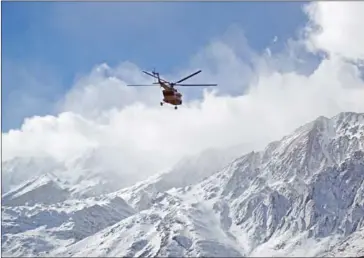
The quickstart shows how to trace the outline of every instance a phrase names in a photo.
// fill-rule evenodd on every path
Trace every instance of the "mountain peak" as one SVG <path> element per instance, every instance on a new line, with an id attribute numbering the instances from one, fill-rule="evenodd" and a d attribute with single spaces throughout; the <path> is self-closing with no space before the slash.
<path id="1" fill-rule="evenodd" d="M 32 205 L 38 203 L 54 203 L 62 201 L 69 197 L 69 193 L 67 187 L 67 182 L 61 180 L 56 176 L 52 173 L 48 172 L 48 173 L 37 176 L 34 177 L 10 191 L 3 195 L 2 198 L 3 204 L 10 206 L 27 205 L 25 204 Z"/>

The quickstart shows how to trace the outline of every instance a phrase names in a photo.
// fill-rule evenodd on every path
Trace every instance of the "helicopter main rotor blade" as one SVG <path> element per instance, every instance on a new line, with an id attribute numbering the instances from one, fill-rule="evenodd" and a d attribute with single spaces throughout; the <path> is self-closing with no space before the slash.
<path id="1" fill-rule="evenodd" d="M 208 86 L 217 86 L 217 84 L 174 84 L 177 86 L 203 86 L 201 87 Z"/>
<path id="2" fill-rule="evenodd" d="M 144 73 L 157 79 L 158 79 L 158 76 L 157 76 L 146 71 L 141 71 Z M 169 82 L 165 80 L 160 77 L 159 78 L 160 80 L 164 82 L 168 82 L 167 83 Z"/>
<path id="3" fill-rule="evenodd" d="M 182 79 L 181 79 L 178 81 L 172 84 L 174 84 L 175 85 L 192 77 L 196 75 L 202 71 L 200 70 L 196 72 L 188 76 L 187 76 Z"/>
<path id="4" fill-rule="evenodd" d="M 135 84 L 133 85 L 126 85 L 129 86 L 154 86 L 154 87 L 158 84 L 148 84 L 150 85 L 144 84 Z"/>
<path id="5" fill-rule="evenodd" d="M 158 77 L 153 74 L 150 73 L 146 71 L 141 71 L 144 73 L 148 75 L 158 79 Z"/>

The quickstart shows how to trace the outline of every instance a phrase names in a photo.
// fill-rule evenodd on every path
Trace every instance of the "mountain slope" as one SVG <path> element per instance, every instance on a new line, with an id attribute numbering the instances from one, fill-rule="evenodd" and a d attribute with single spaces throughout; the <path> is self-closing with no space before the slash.
<path id="1" fill-rule="evenodd" d="M 184 187 L 195 184 L 221 170 L 236 158 L 238 157 L 248 149 L 249 144 L 244 144 L 224 149 L 209 149 L 196 156 L 185 157 L 169 170 L 167 172 L 161 173 L 148 179 L 135 184 L 133 186 L 125 188 L 117 192 L 116 194 L 120 195 L 136 209 L 140 211 L 149 208 L 153 205 L 153 199 L 160 193 L 168 190 L 172 188 Z"/>
<path id="2" fill-rule="evenodd" d="M 363 256 L 364 252 L 364 227 L 361 227 L 359 230 L 350 235 L 346 238 L 340 242 L 324 255 L 327 257 L 356 257 L 359 255 Z"/>
<path id="3" fill-rule="evenodd" d="M 212 178 L 185 191 L 181 189 L 172 190 L 168 193 L 160 194 L 152 207 L 107 228 L 88 238 L 67 247 L 56 250 L 50 254 L 60 256 L 64 255 L 79 256 L 145 256 L 149 257 L 162 256 L 210 256 L 214 257 L 229 256 L 316 256 L 321 255 L 328 250 L 333 254 L 340 247 L 334 248 L 349 235 L 359 243 L 364 241 L 361 234 L 358 239 L 350 233 L 363 228 L 363 214 L 359 215 L 354 222 L 352 214 L 358 203 L 353 203 L 343 215 L 337 219 L 337 225 L 330 223 L 329 216 L 316 207 L 310 209 L 310 205 L 301 201 L 306 194 L 300 196 L 300 202 L 291 207 L 287 204 L 292 200 L 286 198 L 277 190 L 269 188 L 262 191 L 255 190 L 256 184 L 248 188 L 247 198 L 238 198 L 234 201 L 231 197 L 223 198 L 224 192 L 216 190 L 216 184 L 211 184 L 214 180 L 228 175 L 231 171 L 227 169 Z M 359 162 L 349 158 L 344 164 L 354 164 L 354 171 L 363 171 L 363 159 Z M 318 177 L 313 184 L 312 189 L 323 182 Z M 363 191 L 359 190 L 355 193 L 356 198 L 362 196 Z M 317 202 L 318 195 L 313 193 L 312 202 Z M 345 174 L 352 173 L 350 169 L 341 172 Z M 233 165 L 241 165 L 240 161 Z M 301 220 L 297 220 L 297 216 L 301 216 Z M 357 178 L 355 172 L 352 178 Z M 356 251 L 360 251 L 358 244 Z"/>
<path id="4" fill-rule="evenodd" d="M 100 230 L 120 221 L 136 213 L 125 201 L 118 197 L 112 199 L 108 198 L 91 198 L 80 200 L 69 200 L 55 204 L 45 205 L 9 207 L 2 206 L 2 249 L 3 255 L 18 256 L 23 256 L 46 255 L 50 251 L 57 247 L 73 243 L 94 234 Z"/>

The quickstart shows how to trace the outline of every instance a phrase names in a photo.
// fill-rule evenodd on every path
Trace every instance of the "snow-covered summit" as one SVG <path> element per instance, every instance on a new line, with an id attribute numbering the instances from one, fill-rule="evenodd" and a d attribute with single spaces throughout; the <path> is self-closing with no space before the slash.
<path id="1" fill-rule="evenodd" d="M 31 179 L 37 176 L 43 175 L 52 172 L 57 175 L 59 171 L 66 169 L 63 164 L 50 157 L 16 157 L 9 160 L 2 161 L 2 192 L 5 193 L 9 191 L 23 182 Z"/>
<path id="2" fill-rule="evenodd" d="M 29 180 L 10 191 L 6 193 L 2 196 L 2 201 L 3 205 L 11 206 L 28 205 L 33 205 L 37 203 L 41 203 L 48 204 L 59 202 L 66 200 L 70 195 L 68 188 L 67 182 L 61 180 L 52 173 L 47 173 L 35 177 Z"/>

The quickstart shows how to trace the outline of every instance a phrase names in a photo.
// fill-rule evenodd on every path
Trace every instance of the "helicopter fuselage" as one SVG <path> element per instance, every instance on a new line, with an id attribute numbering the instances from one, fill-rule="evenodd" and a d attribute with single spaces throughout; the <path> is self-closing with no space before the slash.
<path id="1" fill-rule="evenodd" d="M 159 83 L 162 88 L 163 88 L 162 92 L 163 96 L 163 102 L 173 105 L 177 106 L 182 104 L 182 94 L 180 93 L 174 88 L 170 85 L 164 82 L 162 82 L 160 81 Z"/>
<path id="2" fill-rule="evenodd" d="M 169 104 L 177 106 L 182 104 L 182 94 L 180 93 L 176 90 L 172 88 L 172 90 L 164 90 L 162 91 L 163 95 L 163 100 L 165 103 L 169 103 Z"/>

